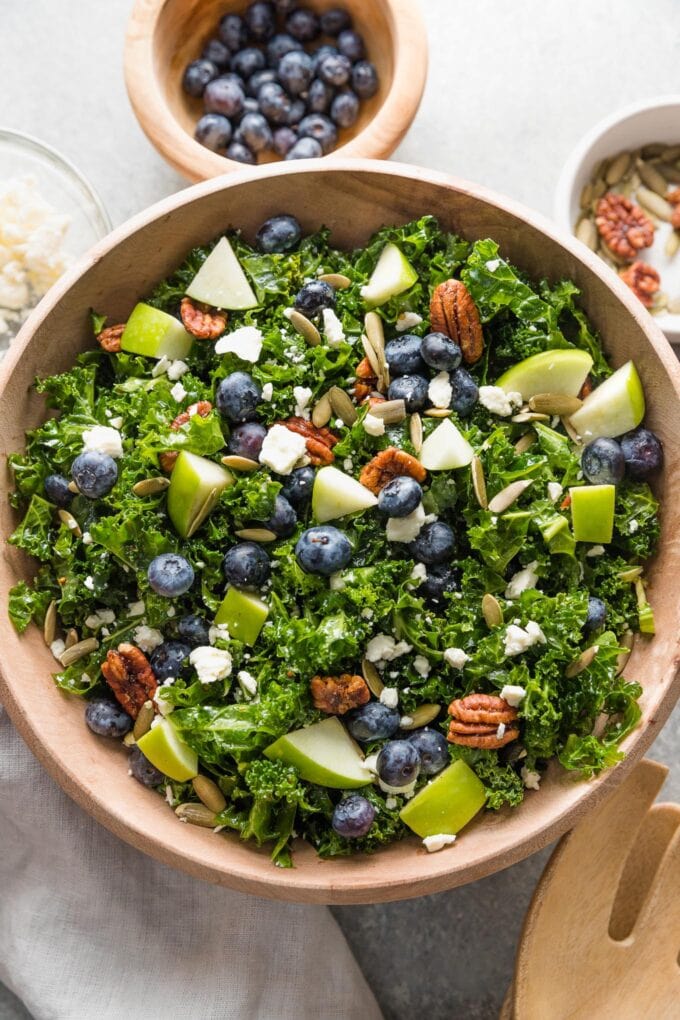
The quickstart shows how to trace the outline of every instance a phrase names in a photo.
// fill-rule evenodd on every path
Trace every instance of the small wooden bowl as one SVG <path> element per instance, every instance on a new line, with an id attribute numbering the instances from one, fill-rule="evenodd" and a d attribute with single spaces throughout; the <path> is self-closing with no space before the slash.
<path id="1" fill-rule="evenodd" d="M 125 77 L 129 97 L 140 125 L 155 148 L 181 174 L 194 182 L 244 168 L 243 164 L 214 153 L 194 140 L 194 128 L 203 110 L 201 100 L 186 96 L 181 85 L 183 70 L 190 61 L 198 58 L 206 42 L 217 34 L 218 21 L 226 12 L 242 13 L 248 0 L 136 0 L 128 25 L 125 49 Z M 427 38 L 417 2 L 411 0 L 311 0 L 306 4 L 318 12 L 339 5 L 347 9 L 366 42 L 367 55 L 377 68 L 380 84 L 378 94 L 361 104 L 359 116 L 352 128 L 339 130 L 339 144 L 330 156 L 386 158 L 394 151 L 412 122 L 423 94 L 427 69 Z M 266 162 L 279 162 L 279 158 L 270 153 L 263 156 Z"/>
<path id="2" fill-rule="evenodd" d="M 572 279 L 580 289 L 582 305 L 601 334 L 614 366 L 634 357 L 649 400 L 647 422 L 664 440 L 666 465 L 657 490 L 662 502 L 661 548 L 649 574 L 658 635 L 651 641 L 638 640 L 626 673 L 644 683 L 642 723 L 625 741 L 626 761 L 591 783 L 580 783 L 553 762 L 536 793 L 530 792 L 519 809 L 483 815 L 466 828 L 454 848 L 428 855 L 417 838 L 407 838 L 375 854 L 320 861 L 310 846 L 297 842 L 294 868 L 285 872 L 272 866 L 266 849 L 258 850 L 227 833 L 220 835 L 179 822 L 164 800 L 128 778 L 125 751 L 119 743 L 95 737 L 84 724 L 82 700 L 62 694 L 50 679 L 56 665 L 36 626 L 19 638 L 4 611 L 0 612 L 0 698 L 32 750 L 68 794 L 105 826 L 139 849 L 201 878 L 250 893 L 294 901 L 337 903 L 373 902 L 422 895 L 470 882 L 519 861 L 561 835 L 619 784 L 654 739 L 680 693 L 679 653 L 680 613 L 677 584 L 680 567 L 680 366 L 660 331 L 639 302 L 592 252 L 533 212 L 482 188 L 423 169 L 376 161 L 317 160 L 251 168 L 191 188 L 160 202 L 111 233 L 54 287 L 25 324 L 0 370 L 0 452 L 7 454 L 24 446 L 24 432 L 46 418 L 45 401 L 30 388 L 35 377 L 68 369 L 79 352 L 93 346 L 89 308 L 107 313 L 113 322 L 124 321 L 135 303 L 178 265 L 188 251 L 232 225 L 241 227 L 250 239 L 265 218 L 283 210 L 297 215 L 306 232 L 327 224 L 337 246 L 359 246 L 381 225 L 403 222 L 429 212 L 445 226 L 469 238 L 494 237 L 505 255 L 535 278 Z M 35 567 L 14 546 L 5 545 L 0 565 L 0 605 L 6 607 L 9 588 L 21 577 L 31 578 Z M 6 497 L 0 501 L 0 532 L 7 538 L 18 519 Z"/>

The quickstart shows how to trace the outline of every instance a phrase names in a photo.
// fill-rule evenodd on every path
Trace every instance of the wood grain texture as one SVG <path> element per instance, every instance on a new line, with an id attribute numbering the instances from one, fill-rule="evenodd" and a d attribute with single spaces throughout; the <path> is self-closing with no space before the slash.
<path id="1" fill-rule="evenodd" d="M 662 549 L 650 572 L 650 599 L 656 611 L 658 634 L 651 642 L 639 641 L 626 672 L 644 683 L 643 722 L 626 742 L 627 761 L 586 785 L 552 765 L 537 793 L 530 793 L 519 810 L 489 814 L 471 824 L 453 848 L 429 856 L 416 839 L 407 839 L 376 855 L 321 862 L 307 845 L 296 848 L 296 867 L 285 873 L 271 866 L 266 850 L 259 851 L 233 837 L 181 825 L 163 801 L 128 779 L 123 749 L 96 738 L 83 724 L 83 702 L 60 693 L 49 679 L 55 664 L 36 627 L 19 639 L 3 612 L 0 616 L 1 660 L 0 696 L 30 747 L 66 791 L 105 826 L 137 847 L 196 876 L 245 891 L 283 899 L 335 903 L 371 902 L 431 893 L 472 881 L 524 858 L 561 835 L 619 784 L 656 736 L 680 692 L 678 668 L 679 603 L 676 594 L 680 563 L 680 404 L 680 367 L 659 329 L 637 301 L 596 256 L 572 238 L 557 236 L 551 223 L 511 201 L 474 185 L 420 168 L 377 162 L 320 160 L 245 170 L 206 182 L 160 202 L 110 234 L 58 283 L 29 318 L 0 371 L 0 450 L 5 454 L 23 446 L 24 430 L 44 419 L 44 403 L 31 389 L 33 377 L 70 368 L 75 355 L 92 344 L 88 310 L 91 306 L 107 313 L 113 322 L 125 320 L 135 302 L 179 264 L 188 250 L 234 224 L 250 238 L 264 219 L 275 212 L 290 211 L 308 232 L 325 222 L 338 246 L 361 245 L 380 225 L 403 222 L 428 211 L 468 238 L 494 236 L 505 255 L 536 277 L 572 278 L 582 290 L 582 301 L 616 366 L 634 356 L 650 400 L 648 421 L 665 443 L 666 467 L 659 484 L 662 508 Z M 5 606 L 8 590 L 19 576 L 31 576 L 31 564 L 13 547 L 5 546 L 0 567 L 0 601 Z M 0 506 L 0 528 L 6 537 L 16 523 L 6 498 Z"/>
<path id="2" fill-rule="evenodd" d="M 243 164 L 224 158 L 196 142 L 192 134 L 202 111 L 202 101 L 185 95 L 180 84 L 185 65 L 198 57 L 208 39 L 215 36 L 220 16 L 231 11 L 241 13 L 247 5 L 241 0 L 136 0 L 127 28 L 125 50 L 125 77 L 129 98 L 143 131 L 162 156 L 180 173 L 194 182 L 241 169 Z M 375 97 L 361 103 L 358 119 L 350 129 L 340 129 L 338 146 L 329 157 L 387 157 L 394 151 L 414 118 L 422 97 L 427 71 L 427 39 L 417 0 L 344 0 L 342 5 L 351 13 L 355 27 L 365 38 L 368 56 L 377 68 L 380 85 Z M 336 0 L 310 0 L 308 6 L 319 12 L 337 5 Z M 263 155 L 266 162 L 278 162 L 278 157 L 271 153 Z"/>

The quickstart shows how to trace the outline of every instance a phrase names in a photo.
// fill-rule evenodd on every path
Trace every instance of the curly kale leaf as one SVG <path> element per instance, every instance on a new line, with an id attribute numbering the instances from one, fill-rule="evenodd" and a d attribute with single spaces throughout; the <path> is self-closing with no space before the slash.
<path id="1" fill-rule="evenodd" d="M 51 560 L 53 549 L 53 520 L 54 506 L 38 495 L 33 495 L 24 518 L 7 541 L 43 561 Z"/>
<path id="2" fill-rule="evenodd" d="M 652 555 L 658 543 L 660 531 L 658 515 L 659 504 L 646 482 L 633 482 L 624 480 L 617 489 L 614 544 L 624 555 L 646 559 Z"/>
<path id="3" fill-rule="evenodd" d="M 467 748 L 451 745 L 450 752 L 452 760 L 463 760 L 474 771 L 485 787 L 487 808 L 497 810 L 505 805 L 518 806 L 524 798 L 524 786 L 521 778 L 511 764 L 501 762 L 496 751 Z"/>
<path id="4" fill-rule="evenodd" d="M 384 796 L 372 786 L 366 786 L 355 792 L 369 800 L 376 810 L 374 822 L 367 835 L 358 839 L 349 840 L 336 833 L 330 825 L 334 807 L 334 802 L 328 791 L 313 787 L 313 803 L 316 809 L 312 815 L 306 807 L 301 807 L 298 820 L 302 835 L 315 847 L 322 858 L 328 858 L 336 856 L 348 856 L 356 852 L 373 853 L 381 847 L 401 838 L 409 831 L 399 817 L 399 808 L 388 808 Z"/>

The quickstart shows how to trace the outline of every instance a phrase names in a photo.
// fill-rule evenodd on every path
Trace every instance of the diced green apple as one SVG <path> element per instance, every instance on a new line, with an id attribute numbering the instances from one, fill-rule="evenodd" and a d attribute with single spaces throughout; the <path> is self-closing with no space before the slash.
<path id="1" fill-rule="evenodd" d="M 231 637 L 250 646 L 254 645 L 268 616 L 269 608 L 266 603 L 253 593 L 229 587 L 215 617 L 215 624 L 226 624 Z"/>
<path id="2" fill-rule="evenodd" d="M 634 363 L 630 361 L 621 367 L 591 392 L 582 405 L 570 418 L 573 427 L 586 444 L 599 437 L 616 437 L 638 426 L 645 415 L 645 400 L 643 388 Z"/>
<path id="3" fill-rule="evenodd" d="M 243 310 L 256 307 L 258 303 L 256 297 L 241 265 L 236 256 L 230 243 L 226 237 L 222 237 L 205 261 L 191 282 L 186 292 L 189 297 L 217 308 L 229 310 Z"/>
<path id="4" fill-rule="evenodd" d="M 431 471 L 451 470 L 465 466 L 471 463 L 474 455 L 474 451 L 467 441 L 450 419 L 445 418 L 424 441 L 419 459 L 423 467 Z"/>
<path id="5" fill-rule="evenodd" d="M 361 296 L 367 304 L 374 306 L 382 305 L 391 298 L 409 289 L 417 280 L 417 274 L 400 249 L 394 244 L 390 242 L 384 248 L 373 271 L 368 283 L 361 288 Z"/>
<path id="6" fill-rule="evenodd" d="M 373 777 L 370 771 L 364 766 L 362 757 L 357 747 L 338 718 L 334 716 L 282 736 L 265 750 L 265 755 L 272 760 L 281 760 L 296 767 L 304 780 L 322 786 L 338 789 L 358 788 L 372 782 Z"/>
<path id="7" fill-rule="evenodd" d="M 616 490 L 614 485 L 585 485 L 570 488 L 572 521 L 574 537 L 576 541 L 604 544 L 611 542 L 613 531 L 615 508 L 615 496 Z"/>
<path id="8" fill-rule="evenodd" d="M 592 358 L 587 352 L 577 349 L 557 349 L 543 351 L 524 360 L 513 366 L 500 377 L 495 384 L 507 393 L 519 392 L 526 401 L 539 393 L 549 393 L 573 396 L 577 396 L 592 366 Z"/>
<path id="9" fill-rule="evenodd" d="M 171 473 L 170 485 L 167 491 L 167 512 L 178 534 L 184 538 L 191 537 L 205 520 L 214 507 L 222 490 L 234 483 L 234 477 L 226 468 L 206 458 L 181 450 Z"/>
<path id="10" fill-rule="evenodd" d="M 446 768 L 407 802 L 400 812 L 400 819 L 422 838 L 439 834 L 457 834 L 484 806 L 486 799 L 484 786 L 473 770 L 461 759 Z"/>
<path id="11" fill-rule="evenodd" d="M 192 346 L 193 338 L 184 328 L 181 322 L 173 316 L 159 309 L 144 303 L 137 303 L 129 317 L 121 338 L 121 350 L 132 353 L 159 359 L 165 357 L 172 360 L 181 359 L 187 356 Z"/>
<path id="12" fill-rule="evenodd" d="M 198 775 L 198 756 L 180 737 L 170 718 L 165 717 L 137 740 L 137 746 L 149 761 L 166 776 L 178 782 L 188 781 Z"/>
<path id="13" fill-rule="evenodd" d="M 312 508 L 315 519 L 321 523 L 367 509 L 377 504 L 377 497 L 367 488 L 355 479 L 332 466 L 326 466 L 317 471 L 314 483 L 312 497 Z"/>

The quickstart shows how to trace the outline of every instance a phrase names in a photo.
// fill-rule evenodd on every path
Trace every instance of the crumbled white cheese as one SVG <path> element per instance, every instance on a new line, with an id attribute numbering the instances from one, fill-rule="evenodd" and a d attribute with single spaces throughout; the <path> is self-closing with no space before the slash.
<path id="1" fill-rule="evenodd" d="M 398 806 L 398 802 L 396 797 L 390 795 L 385 798 L 385 807 L 389 810 L 393 810 Z"/>
<path id="2" fill-rule="evenodd" d="M 243 360 L 253 363 L 257 362 L 261 353 L 263 337 L 261 331 L 255 326 L 243 326 L 226 335 L 219 338 L 215 345 L 215 353 L 219 355 L 231 352 Z"/>
<path id="3" fill-rule="evenodd" d="M 322 313 L 323 317 L 323 331 L 330 347 L 337 347 L 341 342 L 345 340 L 345 333 L 341 323 L 333 309 L 328 308 L 324 308 Z"/>
<path id="4" fill-rule="evenodd" d="M 166 355 L 162 355 L 161 357 L 151 369 L 151 376 L 155 378 L 167 373 L 168 369 L 172 363 L 170 359 Z"/>
<path id="5" fill-rule="evenodd" d="M 255 696 L 258 688 L 257 681 L 247 670 L 240 670 L 237 674 L 237 679 L 243 693 L 251 697 Z"/>
<path id="6" fill-rule="evenodd" d="M 494 272 L 500 267 L 501 263 L 501 259 L 494 259 L 486 261 L 486 267 L 490 272 Z"/>
<path id="7" fill-rule="evenodd" d="M 189 371 L 189 367 L 187 363 L 182 360 L 178 359 L 172 361 L 167 368 L 167 377 L 172 381 L 178 381 L 185 373 Z"/>
<path id="8" fill-rule="evenodd" d="M 397 707 L 399 700 L 399 693 L 396 687 L 384 687 L 380 695 L 380 702 L 390 708 L 394 709 Z"/>
<path id="9" fill-rule="evenodd" d="M 639 523 L 637 519 L 631 519 L 629 523 L 629 533 L 634 534 L 639 528 Z"/>
<path id="10" fill-rule="evenodd" d="M 526 690 L 522 687 L 518 685 L 504 685 L 500 693 L 500 697 L 506 701 L 511 707 L 517 707 L 526 695 Z"/>
<path id="11" fill-rule="evenodd" d="M 479 389 L 479 402 L 488 410 L 492 413 L 502 417 L 506 417 L 512 415 L 518 407 L 522 405 L 523 399 L 520 393 L 514 392 L 506 392 L 501 387 L 493 386 L 481 386 Z"/>
<path id="12" fill-rule="evenodd" d="M 390 795 L 395 795 L 402 796 L 408 799 L 414 796 L 415 790 L 416 780 L 404 787 L 398 787 L 388 784 L 378 777 L 378 785 L 382 791 Z"/>
<path id="13" fill-rule="evenodd" d="M 119 416 L 110 418 L 110 423 L 112 427 L 118 430 L 122 428 L 124 421 L 123 416 Z"/>
<path id="14" fill-rule="evenodd" d="M 385 420 L 368 412 L 363 421 L 363 427 L 367 434 L 377 437 L 385 434 Z"/>
<path id="15" fill-rule="evenodd" d="M 309 387 L 295 386 L 293 392 L 295 403 L 294 414 L 298 417 L 302 417 L 306 419 L 310 418 L 309 404 L 312 398 L 313 392 Z"/>
<path id="16" fill-rule="evenodd" d="M 417 325 L 423 321 L 420 315 L 411 311 L 403 311 L 399 313 L 396 322 L 396 328 L 397 332 L 403 332 Z"/>
<path id="17" fill-rule="evenodd" d="M 393 636 L 380 633 L 372 638 L 368 643 L 365 654 L 367 659 L 371 662 L 391 661 L 411 651 L 413 647 L 403 641 L 397 642 Z"/>
<path id="18" fill-rule="evenodd" d="M 354 467 L 354 463 L 351 457 L 346 457 L 343 462 L 343 467 L 346 472 L 352 472 Z"/>
<path id="19" fill-rule="evenodd" d="M 524 591 L 535 588 L 538 578 L 538 574 L 536 573 L 537 561 L 533 561 L 524 568 L 513 575 L 506 586 L 505 595 L 506 599 L 517 599 Z"/>
<path id="20" fill-rule="evenodd" d="M 425 565 L 421 563 L 416 563 L 412 568 L 409 579 L 415 583 L 411 586 L 415 586 L 425 581 L 427 577 L 427 573 Z"/>
<path id="21" fill-rule="evenodd" d="M 97 630 L 101 627 L 115 622 L 115 611 L 102 608 L 91 614 L 85 620 L 85 625 L 92 630 Z"/>
<path id="22" fill-rule="evenodd" d="M 65 650 L 65 642 L 61 639 L 55 639 L 50 645 L 50 649 L 53 655 L 58 660 Z"/>
<path id="23" fill-rule="evenodd" d="M 339 429 L 343 428 L 344 424 L 343 420 L 340 418 L 336 418 L 334 422 L 335 429 Z"/>
<path id="24" fill-rule="evenodd" d="M 269 430 L 263 442 L 259 457 L 260 462 L 271 468 L 276 473 L 282 475 L 289 475 L 306 450 L 306 441 L 304 437 L 293 432 L 282 425 L 275 424 Z"/>
<path id="25" fill-rule="evenodd" d="M 166 700 L 163 688 L 171 686 L 174 682 L 175 678 L 169 676 L 157 690 L 153 700 L 161 717 L 165 717 L 171 714 L 175 710 L 175 705 Z"/>
<path id="26" fill-rule="evenodd" d="M 114 427 L 97 425 L 85 430 L 82 433 L 83 446 L 85 451 L 96 451 L 107 454 L 115 459 L 122 457 L 123 453 L 122 440 L 120 432 Z"/>
<path id="27" fill-rule="evenodd" d="M 413 718 L 407 715 L 403 715 L 400 720 L 400 725 L 402 728 L 411 726 L 413 722 Z"/>
<path id="28" fill-rule="evenodd" d="M 82 541 L 84 545 L 88 545 L 92 544 L 93 540 L 91 535 L 88 530 L 82 533 Z"/>
<path id="29" fill-rule="evenodd" d="M 606 551 L 603 545 L 594 545 L 587 550 L 585 554 L 588 557 L 597 557 L 605 554 Z"/>
<path id="30" fill-rule="evenodd" d="M 426 520 L 426 516 L 422 503 L 413 511 L 405 517 L 395 518 L 388 518 L 386 529 L 386 536 L 388 541 L 395 542 L 409 543 L 417 537 Z"/>
<path id="31" fill-rule="evenodd" d="M 374 612 L 370 607 L 364 607 L 361 611 L 362 618 L 369 620 L 373 618 Z"/>
<path id="32" fill-rule="evenodd" d="M 363 762 L 364 767 L 369 771 L 377 775 L 377 764 L 378 752 L 377 752 L 370 755 L 366 756 Z"/>
<path id="33" fill-rule="evenodd" d="M 423 845 L 429 853 L 437 852 L 454 843 L 457 835 L 441 833 L 425 837 L 423 840 Z"/>
<path id="34" fill-rule="evenodd" d="M 172 397 L 177 403 L 181 403 L 187 395 L 187 392 L 181 381 L 177 381 L 173 386 L 170 391 Z"/>
<path id="35" fill-rule="evenodd" d="M 273 384 L 270 382 L 263 384 L 262 391 L 262 399 L 268 402 L 272 400 L 273 394 Z"/>
<path id="36" fill-rule="evenodd" d="M 563 492 L 563 486 L 557 482 L 552 481 L 547 484 L 547 489 L 549 498 L 554 504 L 559 499 Z"/>
<path id="37" fill-rule="evenodd" d="M 145 653 L 150 652 L 163 643 L 163 634 L 158 630 L 144 625 L 140 625 L 134 629 L 133 633 L 135 644 Z"/>
<path id="38" fill-rule="evenodd" d="M 500 722 L 497 728 L 496 735 L 497 739 L 502 740 L 505 734 L 506 728 L 506 724 Z"/>
<path id="39" fill-rule="evenodd" d="M 94 590 L 95 586 L 94 578 L 90 575 L 88 575 L 83 582 L 85 587 L 92 592 Z"/>
<path id="40" fill-rule="evenodd" d="M 230 674 L 232 666 L 232 657 L 228 651 L 209 646 L 198 646 L 191 651 L 189 659 L 197 674 L 200 682 L 204 684 L 209 684 L 225 678 Z"/>
<path id="41" fill-rule="evenodd" d="M 522 766 L 520 774 L 524 784 L 525 788 L 533 790 L 539 790 L 541 777 L 540 773 L 530 770 L 526 766 Z"/>
<path id="42" fill-rule="evenodd" d="M 413 666 L 415 670 L 422 678 L 426 678 L 429 674 L 431 670 L 431 664 L 424 655 L 417 655 L 413 661 Z"/>
<path id="43" fill-rule="evenodd" d="M 330 589 L 336 591 L 345 589 L 345 580 L 343 577 L 342 572 L 337 572 L 329 576 L 329 585 Z"/>
<path id="44" fill-rule="evenodd" d="M 228 626 L 225 622 L 220 624 L 214 624 L 209 627 L 209 644 L 214 645 L 219 641 L 229 641 L 230 637 Z"/>
<path id="45" fill-rule="evenodd" d="M 507 628 L 504 639 L 504 648 L 506 656 L 515 656 L 521 654 L 536 644 L 546 644 L 546 639 L 539 625 L 533 621 L 528 621 L 525 629 L 515 624 L 511 624 Z"/>
<path id="46" fill-rule="evenodd" d="M 449 408 L 451 403 L 452 395 L 452 388 L 448 371 L 440 371 L 430 380 L 428 388 L 428 397 L 433 406 L 437 408 Z"/>
<path id="47" fill-rule="evenodd" d="M 445 649 L 443 656 L 446 663 L 452 667 L 458 669 L 462 669 L 470 657 L 462 648 L 456 647 L 452 647 Z"/>
<path id="48" fill-rule="evenodd" d="M 127 612 L 128 617 L 134 617 L 143 616 L 145 612 L 145 602 L 141 599 L 140 601 L 128 603 Z"/>

